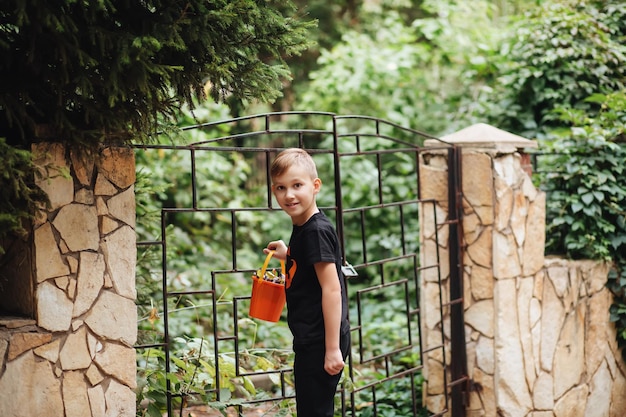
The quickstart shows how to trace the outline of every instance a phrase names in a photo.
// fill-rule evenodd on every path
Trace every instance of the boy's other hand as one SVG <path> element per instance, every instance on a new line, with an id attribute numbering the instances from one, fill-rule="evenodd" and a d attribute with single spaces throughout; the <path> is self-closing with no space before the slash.
<path id="1" fill-rule="evenodd" d="M 341 350 L 339 348 L 331 350 L 327 350 L 325 356 L 324 368 L 327 373 L 331 375 L 336 375 L 340 373 L 343 369 L 345 365 L 342 355 Z"/>
<path id="2" fill-rule="evenodd" d="M 275 251 L 273 256 L 279 260 L 286 261 L 287 251 L 287 245 L 281 239 L 276 241 L 272 241 L 268 243 L 267 247 L 263 249 L 263 253 L 268 254 L 271 250 Z"/>

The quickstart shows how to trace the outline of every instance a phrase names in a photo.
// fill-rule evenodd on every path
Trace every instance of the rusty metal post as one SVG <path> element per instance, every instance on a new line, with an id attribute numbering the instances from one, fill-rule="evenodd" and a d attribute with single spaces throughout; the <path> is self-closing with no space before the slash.
<path id="1" fill-rule="evenodd" d="M 448 181 L 449 245 L 450 283 L 450 323 L 451 341 L 450 386 L 452 417 L 464 417 L 465 413 L 467 393 L 466 387 L 468 379 L 467 374 L 467 361 L 464 326 L 463 278 L 462 249 L 462 182 L 461 170 L 462 152 L 461 148 L 455 146 L 448 149 Z"/>

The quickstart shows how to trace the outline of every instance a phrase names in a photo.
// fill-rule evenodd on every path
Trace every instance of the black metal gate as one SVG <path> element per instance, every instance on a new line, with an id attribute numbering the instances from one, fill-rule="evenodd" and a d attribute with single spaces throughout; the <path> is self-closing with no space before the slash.
<path id="1" fill-rule="evenodd" d="M 136 146 L 138 177 L 158 178 L 162 186 L 160 197 L 138 193 L 139 207 L 144 199 L 158 200 L 159 210 L 149 227 L 140 225 L 147 214 L 138 209 L 138 306 L 140 313 L 138 364 L 142 409 L 165 409 L 169 416 L 203 412 L 195 415 L 292 416 L 293 394 L 290 346 L 283 343 L 290 337 L 284 319 L 276 325 L 248 318 L 252 272 L 263 262 L 262 249 L 268 241 L 289 236 L 290 222 L 272 199 L 269 166 L 274 156 L 284 148 L 301 147 L 313 154 L 325 192 L 318 197 L 318 205 L 334 222 L 343 247 L 349 295 L 353 347 L 337 397 L 337 416 L 464 416 L 467 380 L 463 317 L 460 217 L 460 154 L 456 148 L 427 135 L 383 120 L 361 116 L 342 116 L 318 112 L 287 112 L 258 115 L 182 128 L 188 145 L 157 144 Z M 441 270 L 440 263 L 450 263 L 449 302 L 439 306 L 450 313 L 450 364 L 446 362 L 448 344 L 442 330 L 441 344 L 427 349 L 442 351 L 446 395 L 441 409 L 427 410 L 422 404 L 423 345 L 420 332 L 420 284 L 423 271 Z M 449 194 L 449 218 L 436 220 L 435 202 L 421 199 L 419 167 L 426 139 L 447 154 Z M 437 224 L 449 225 L 449 257 L 427 265 L 420 256 L 420 214 L 424 210 L 432 211 Z M 168 180 L 159 169 L 160 164 L 177 164 L 176 177 Z M 202 229 L 201 238 L 185 231 Z M 222 194 L 230 188 L 234 191 L 232 200 Z M 244 190 L 245 198 L 233 198 Z M 184 263 L 182 258 L 199 260 Z M 209 414 L 216 409 L 223 414 Z"/>

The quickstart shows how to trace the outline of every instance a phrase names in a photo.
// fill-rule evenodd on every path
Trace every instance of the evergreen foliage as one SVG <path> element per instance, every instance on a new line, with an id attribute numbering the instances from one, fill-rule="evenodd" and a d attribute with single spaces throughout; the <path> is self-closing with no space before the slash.
<path id="1" fill-rule="evenodd" d="M 253 99 L 270 102 L 281 94 L 282 82 L 291 75 L 284 57 L 299 54 L 311 44 L 307 35 L 316 22 L 301 19 L 291 1 L 219 0 L 188 0 L 183 2 L 166 0 L 126 1 L 48 0 L 5 0 L 0 5 L 0 77 L 0 137 L 5 139 L 0 148 L 0 159 L 4 161 L 2 183 L 3 202 L 0 208 L 0 239 L 20 230 L 34 200 L 40 200 L 38 190 L 28 186 L 35 173 L 32 166 L 26 163 L 29 144 L 37 140 L 59 141 L 71 146 L 95 147 L 104 141 L 112 143 L 145 142 L 156 132 L 169 124 L 175 124 L 178 111 L 184 105 L 194 108 L 194 104 L 209 97 L 215 101 L 227 101 L 234 106 L 240 102 Z"/>
<path id="2" fill-rule="evenodd" d="M 183 2 L 164 0 L 129 1 L 7 0 L 0 7 L 0 75 L 4 86 L 0 92 L 0 134 L 14 144 L 31 140 L 38 126 L 46 126 L 55 138 L 65 142 L 91 144 L 105 139 L 130 140 L 145 139 L 156 131 L 161 117 L 172 118 L 183 103 L 193 106 L 194 99 L 204 99 L 207 95 L 216 100 L 230 99 L 235 102 L 254 98 L 269 102 L 280 95 L 282 80 L 290 75 L 283 58 L 301 52 L 310 45 L 306 35 L 314 23 L 299 19 L 290 1 L 220 0 L 190 0 Z M 291 14 L 283 15 L 279 10 L 288 10 Z"/>
<path id="3" fill-rule="evenodd" d="M 0 185 L 0 255 L 4 254 L 5 250 L 2 238 L 9 235 L 26 236 L 27 230 L 24 226 L 23 221 L 33 218 L 37 205 L 47 201 L 47 197 L 40 188 L 34 184 L 33 177 L 30 173 L 35 172 L 36 168 L 32 160 L 30 152 L 9 146 L 4 138 L 0 138 Z"/>

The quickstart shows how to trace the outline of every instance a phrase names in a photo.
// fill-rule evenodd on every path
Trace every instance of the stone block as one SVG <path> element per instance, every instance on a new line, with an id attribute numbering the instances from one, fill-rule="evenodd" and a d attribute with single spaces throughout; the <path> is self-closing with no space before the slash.
<path id="1" fill-rule="evenodd" d="M 496 396 L 494 379 L 493 375 L 486 374 L 481 369 L 476 369 L 474 375 L 474 389 L 480 393 L 480 397 L 484 408 L 485 416 L 497 416 Z"/>
<path id="2" fill-rule="evenodd" d="M 482 336 L 478 340 L 476 348 L 476 364 L 481 371 L 489 375 L 493 375 L 495 370 L 494 341 L 492 338 Z"/>
<path id="3" fill-rule="evenodd" d="M 104 174 L 107 179 L 121 189 L 125 189 L 134 184 L 136 178 L 134 153 L 132 148 L 112 147 L 103 149 L 100 157 L 97 161 L 97 166 L 100 173 Z"/>
<path id="4" fill-rule="evenodd" d="M 92 386 L 96 386 L 101 383 L 104 379 L 103 375 L 95 364 L 92 364 L 87 370 L 85 375 Z"/>
<path id="5" fill-rule="evenodd" d="M 105 392 L 105 401 L 107 413 L 106 416 L 127 416 L 132 417 L 136 415 L 136 399 L 134 391 L 128 387 L 119 383 L 115 380 L 111 380 L 108 387 Z"/>
<path id="6" fill-rule="evenodd" d="M 88 206 L 81 204 L 70 204 L 61 209 L 52 223 L 58 231 L 70 250 L 74 252 L 84 250 L 98 250 L 100 237 L 99 234 L 97 212 L 95 206 Z"/>
<path id="7" fill-rule="evenodd" d="M 97 385 L 91 388 L 88 388 L 87 392 L 88 392 L 89 401 L 92 414 L 91 417 L 106 417 L 106 405 L 104 393 L 102 386 Z"/>
<path id="8" fill-rule="evenodd" d="M 531 313 L 533 282 L 533 278 L 520 278 L 518 281 L 517 302 L 516 306 L 518 311 L 519 333 L 522 349 L 524 370 L 528 387 L 533 387 L 536 377 L 535 366 L 535 358 L 533 350 L 533 344 L 531 320 Z"/>
<path id="9" fill-rule="evenodd" d="M 103 174 L 99 174 L 96 178 L 96 182 L 94 188 L 94 192 L 96 196 L 111 196 L 117 194 L 118 190 Z"/>
<path id="10" fill-rule="evenodd" d="M 7 417 L 35 416 L 40 417 L 65 417 L 61 391 L 61 380 L 56 377 L 51 364 L 47 361 L 38 360 L 30 350 L 13 361 L 6 363 L 5 369 L 0 380 L 0 416 Z"/>
<path id="11" fill-rule="evenodd" d="M 517 313 L 517 296 L 515 279 L 498 280 L 495 285 L 494 295 L 495 325 L 494 343 L 495 355 L 495 389 L 498 394 L 498 408 L 505 415 L 524 417 L 532 408 L 532 402 L 530 391 L 526 381 L 524 367 L 524 360 L 521 343 L 519 324 Z"/>
<path id="12" fill-rule="evenodd" d="M 546 280 L 544 287 L 544 291 L 542 308 L 541 327 L 541 334 L 540 338 L 541 342 L 540 362 L 543 370 L 550 371 L 553 369 L 553 361 L 557 344 L 562 327 L 565 320 L 565 311 L 560 299 L 556 294 L 552 282 Z"/>
<path id="13" fill-rule="evenodd" d="M 80 267 L 76 282 L 76 297 L 73 308 L 73 317 L 78 317 L 85 313 L 93 304 L 103 287 L 104 281 L 105 264 L 103 255 L 98 253 L 90 252 L 80 252 Z"/>
<path id="14" fill-rule="evenodd" d="M 82 369 L 87 369 L 91 363 L 91 358 L 87 343 L 87 331 L 86 326 L 82 326 L 79 330 L 74 333 L 69 334 L 60 352 L 60 357 L 59 355 L 61 369 L 65 371 L 70 371 Z"/>
<path id="15" fill-rule="evenodd" d="M 626 378 L 623 372 L 618 372 L 615 376 L 611 390 L 611 400 L 610 404 L 609 417 L 622 417 L 625 415 L 626 405 L 626 395 L 623 394 L 626 393 Z M 622 364 L 623 362 L 620 357 L 618 359 Z"/>
<path id="16" fill-rule="evenodd" d="M 8 341 L 1 338 L 0 339 L 0 369 L 4 369 L 4 364 L 6 359 L 5 355 L 8 349 Z"/>
<path id="17" fill-rule="evenodd" d="M 122 383 L 132 388 L 136 388 L 136 354 L 134 348 L 113 343 L 105 343 L 103 350 L 96 354 L 95 361 L 101 371 L 115 378 Z"/>
<path id="18" fill-rule="evenodd" d="M 130 186 L 128 189 L 110 198 L 107 203 L 109 215 L 132 227 L 134 230 L 135 224 L 135 200 L 134 187 Z"/>
<path id="19" fill-rule="evenodd" d="M 582 303 L 576 310 L 568 314 L 560 331 L 560 335 L 556 346 L 553 364 L 554 384 L 554 394 L 556 398 L 560 398 L 564 393 L 582 381 L 585 370 L 585 321 L 586 309 Z"/>
<path id="20" fill-rule="evenodd" d="M 493 274 L 491 269 L 482 267 L 477 265 L 471 266 L 470 286 L 472 297 L 477 300 L 489 299 L 493 298 L 493 293 L 494 281 Z"/>
<path id="21" fill-rule="evenodd" d="M 52 337 L 51 333 L 26 333 L 20 332 L 13 334 L 9 344 L 8 355 L 8 360 L 11 361 L 23 353 L 45 344 L 51 341 Z"/>
<path id="22" fill-rule="evenodd" d="M 437 200 L 440 205 L 447 211 L 448 203 L 447 198 L 448 182 L 447 165 L 445 170 L 431 165 L 420 165 L 420 195 L 422 200 Z M 445 195 L 445 200 L 441 198 Z"/>
<path id="23" fill-rule="evenodd" d="M 509 187 L 504 180 L 500 178 L 495 178 L 495 185 L 496 198 L 495 205 L 495 218 L 494 225 L 497 231 L 503 232 L 510 227 L 510 222 L 513 211 L 513 189 Z"/>
<path id="24" fill-rule="evenodd" d="M 463 174 L 462 178 L 463 196 L 469 202 L 472 207 L 487 207 L 493 214 L 494 198 L 494 178 L 490 156 L 483 153 L 473 152 L 464 152 L 462 157 L 463 161 Z M 488 222 L 484 224 L 492 224 Z"/>
<path id="25" fill-rule="evenodd" d="M 554 407 L 554 383 L 552 375 L 547 372 L 540 372 L 533 386 L 533 404 L 535 410 L 552 410 Z"/>
<path id="26" fill-rule="evenodd" d="M 49 361 L 54 364 L 58 361 L 60 349 L 60 345 L 61 339 L 56 339 L 51 342 L 34 349 L 34 353 L 38 356 Z"/>
<path id="27" fill-rule="evenodd" d="M 478 238 L 471 244 L 467 246 L 466 252 L 473 263 L 486 268 L 492 268 L 493 241 L 492 228 L 490 227 L 485 227 L 481 232 Z"/>
<path id="28" fill-rule="evenodd" d="M 494 307 L 492 299 L 475 302 L 465 313 L 465 322 L 483 335 L 493 339 L 494 333 Z"/>
<path id="29" fill-rule="evenodd" d="M 81 185 L 86 186 L 91 186 L 94 172 L 94 159 L 93 154 L 84 150 L 80 151 L 70 150 L 70 156 L 74 175 Z"/>
<path id="30" fill-rule="evenodd" d="M 63 392 L 63 400 L 66 412 L 66 417 L 83 417 L 92 415 L 91 408 L 87 391 L 87 386 L 86 381 L 82 372 L 74 371 L 72 372 L 65 372 L 63 378 L 62 390 Z"/>
<path id="31" fill-rule="evenodd" d="M 587 385 L 583 384 L 576 387 L 567 392 L 562 398 L 558 399 L 553 410 L 555 417 L 584 417 L 588 394 L 589 391 Z"/>
<path id="32" fill-rule="evenodd" d="M 80 188 L 75 194 L 74 202 L 87 205 L 92 205 L 94 202 L 94 195 L 92 190 L 84 188 Z"/>
<path id="33" fill-rule="evenodd" d="M 545 193 L 539 193 L 536 199 L 529 205 L 526 223 L 526 239 L 523 246 L 523 274 L 527 276 L 537 273 L 544 267 L 545 261 Z"/>
<path id="34" fill-rule="evenodd" d="M 38 283 L 46 280 L 52 278 L 68 275 L 70 271 L 69 267 L 64 261 L 57 244 L 50 223 L 47 222 L 35 230 L 34 235 L 35 246 L 36 250 L 35 255 L 36 275 Z"/>
<path id="35" fill-rule="evenodd" d="M 517 158 L 514 154 L 503 154 L 493 159 L 493 167 L 495 174 L 494 176 L 503 179 L 507 185 L 513 188 L 518 188 L 526 175 L 521 169 L 521 165 L 519 163 L 519 154 Z"/>
<path id="36" fill-rule="evenodd" d="M 119 228 L 120 224 L 116 221 L 107 216 L 99 216 L 100 225 L 99 225 L 101 236 L 105 236 L 109 234 L 115 230 Z"/>
<path id="37" fill-rule="evenodd" d="M 72 316 L 73 304 L 64 291 L 58 288 L 47 280 L 38 286 L 36 295 L 37 305 L 37 322 L 40 327 L 49 331 L 67 331 L 70 327 Z"/>
<path id="38" fill-rule="evenodd" d="M 102 247 L 105 256 L 105 260 L 115 289 L 118 294 L 132 300 L 136 299 L 135 273 L 137 252 L 136 245 L 136 235 L 134 229 L 128 226 L 123 226 L 111 234 L 103 238 Z"/>
<path id="39" fill-rule="evenodd" d="M 604 361 L 601 366 L 596 370 L 591 379 L 589 395 L 584 416 L 587 417 L 605 417 L 609 415 L 611 400 L 611 387 L 613 383 L 611 376 L 606 363 Z"/>
<path id="40" fill-rule="evenodd" d="M 512 233 L 515 238 L 515 242 L 518 247 L 523 247 L 526 239 L 526 227 L 528 216 L 529 205 L 524 195 L 518 190 L 513 191 L 513 206 L 510 219 L 510 225 Z"/>
<path id="41" fill-rule="evenodd" d="M 96 336 L 113 341 L 120 341 L 130 346 L 135 344 L 137 336 L 137 312 L 136 307 L 133 301 L 129 299 L 115 294 L 109 291 L 103 291 L 98 299 L 86 316 L 85 322 Z"/>
<path id="42" fill-rule="evenodd" d="M 50 201 L 50 210 L 54 211 L 59 208 L 71 203 L 74 198 L 74 185 L 73 178 L 69 176 L 70 170 L 65 157 L 65 149 L 61 144 L 51 143 L 42 143 L 33 145 L 32 151 L 35 165 L 41 167 L 40 170 L 41 177 L 38 177 L 35 182 L 48 196 Z"/>
<path id="43" fill-rule="evenodd" d="M 495 279 L 502 279 L 515 278 L 521 276 L 521 264 L 515 240 L 512 234 L 503 234 L 499 232 L 493 232 L 493 271 Z"/>
<path id="44" fill-rule="evenodd" d="M 611 303 L 611 296 L 609 290 L 605 288 L 604 291 L 599 292 L 589 298 L 587 302 L 588 312 L 586 321 L 585 348 L 585 354 L 586 368 L 589 373 L 595 372 L 610 351 L 610 347 L 606 341 L 610 334 L 607 328 L 611 327 L 609 310 Z"/>
<path id="45" fill-rule="evenodd" d="M 479 219 L 475 212 L 471 212 L 464 215 L 462 220 L 463 222 L 463 230 L 464 236 L 463 236 L 465 244 L 469 245 L 475 242 L 480 235 L 483 229 L 482 225 Z"/>

